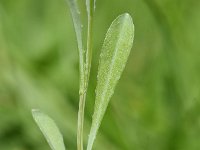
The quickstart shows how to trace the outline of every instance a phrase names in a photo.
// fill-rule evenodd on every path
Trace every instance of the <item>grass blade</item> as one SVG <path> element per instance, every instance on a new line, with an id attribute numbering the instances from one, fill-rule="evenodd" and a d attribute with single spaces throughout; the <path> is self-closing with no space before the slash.
<path id="1" fill-rule="evenodd" d="M 53 120 L 49 117 L 43 113 L 38 110 L 32 110 L 32 114 L 35 121 L 39 127 L 46 139 L 50 146 L 52 150 L 65 150 L 64 141 L 63 143 L 63 138 L 58 128 Z"/>
<path id="2" fill-rule="evenodd" d="M 88 141 L 87 150 L 91 150 L 96 136 L 100 125 L 106 110 L 108 104 L 110 99 L 114 92 L 115 87 L 125 67 L 130 51 L 132 47 L 134 36 L 134 27 L 131 16 L 127 13 L 120 16 L 116 19 L 113 22 L 108 31 L 103 45 L 101 54 L 100 58 L 100 62 L 98 72 L 98 77 L 96 90 L 96 94 L 95 105 L 91 128 Z"/>

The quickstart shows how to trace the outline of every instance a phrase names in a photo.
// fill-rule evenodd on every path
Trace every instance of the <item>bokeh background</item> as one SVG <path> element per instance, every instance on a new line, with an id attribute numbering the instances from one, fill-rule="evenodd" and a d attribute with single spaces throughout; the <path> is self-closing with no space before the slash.
<path id="1" fill-rule="evenodd" d="M 86 107 L 85 122 L 85 144 L 86 144 L 93 111 L 98 61 L 101 47 L 107 30 L 112 21 L 121 13 L 128 12 L 132 15 L 136 29 L 134 45 L 126 68 L 113 96 L 107 111 L 94 146 L 94 150 L 200 150 L 200 0 L 97 0 L 97 4 L 95 16 L 94 41 L 94 50 L 91 77 Z M 78 104 L 78 53 L 74 31 L 69 10 L 65 0 L 0 0 L 0 150 L 51 150 L 31 117 L 31 108 L 39 108 L 55 120 L 64 136 L 66 146 L 70 150 L 76 150 L 76 135 Z M 85 1 L 80 1 L 85 33 L 86 36 L 86 22 Z"/>

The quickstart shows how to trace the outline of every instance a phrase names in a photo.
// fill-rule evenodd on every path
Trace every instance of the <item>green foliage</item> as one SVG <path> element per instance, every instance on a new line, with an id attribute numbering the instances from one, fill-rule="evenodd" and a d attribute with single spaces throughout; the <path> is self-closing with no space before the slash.
<path id="1" fill-rule="evenodd" d="M 63 138 L 58 128 L 55 123 L 50 117 L 43 113 L 38 110 L 32 110 L 32 114 L 35 121 L 39 127 L 46 139 L 52 149 L 53 150 L 65 150 L 64 141 L 63 143 Z"/>
<path id="2" fill-rule="evenodd" d="M 77 43 L 79 51 L 79 63 L 80 79 L 80 90 L 82 90 L 84 85 L 84 62 L 85 64 L 84 59 L 84 51 L 82 35 L 82 25 L 80 17 L 80 12 L 77 2 L 77 0 L 67 0 L 71 13 L 74 25 L 77 41 Z"/>
<path id="3" fill-rule="evenodd" d="M 134 19 L 136 38 L 134 42 L 134 51 L 130 54 L 129 59 L 123 74 L 107 109 L 96 140 L 93 149 L 98 150 L 110 149 L 117 150 L 200 150 L 200 126 L 199 122 L 200 114 L 200 68 L 200 50 L 199 42 L 200 36 L 200 1 L 196 0 L 125 0 L 98 0 L 94 16 L 93 39 L 93 57 L 85 111 L 84 130 L 84 147 L 86 148 L 94 107 L 97 70 L 99 61 L 99 56 L 105 34 L 110 24 L 116 16 L 124 12 L 129 12 Z M 44 0 L 0 0 L 0 150 L 50 150 L 49 146 L 37 127 L 29 111 L 34 107 L 46 113 L 54 119 L 62 132 L 68 150 L 73 150 L 77 149 L 76 139 L 79 84 L 79 60 L 76 39 L 73 29 L 70 12 L 66 5 L 66 1 Z M 86 18 L 85 1 L 77 0 L 79 4 L 80 16 Z M 82 18 L 83 23 L 82 36 L 86 36 L 87 20 Z M 83 43 L 86 51 L 85 37 Z"/>
<path id="4" fill-rule="evenodd" d="M 108 105 L 110 99 L 114 92 L 115 87 L 123 71 L 127 61 L 132 46 L 134 35 L 134 27 L 131 16 L 128 14 L 124 14 L 120 16 L 115 20 L 114 20 L 108 31 L 102 48 L 98 73 L 97 82 L 96 92 L 95 105 L 92 123 L 92 125 L 89 137 L 87 150 L 91 150 L 100 125 Z"/>
<path id="5" fill-rule="evenodd" d="M 115 20 L 113 22 L 108 31 L 104 42 L 100 59 L 100 63 L 99 67 L 96 92 L 95 108 L 88 143 L 87 149 L 91 150 L 96 136 L 100 125 L 108 105 L 110 99 L 114 92 L 115 87 L 125 67 L 130 51 L 132 47 L 134 35 L 134 27 L 131 16 L 127 13 L 120 16 Z M 95 7 L 95 2 L 92 0 L 86 0 L 86 5 L 88 17 L 88 27 L 87 44 L 87 48 L 86 57 L 84 57 L 83 47 L 82 40 L 82 33 L 80 17 L 80 12 L 79 12 L 76 0 L 68 0 L 69 7 L 70 7 L 75 29 L 77 40 L 79 52 L 80 83 L 80 87 L 79 92 L 80 96 L 79 103 L 78 122 L 77 135 L 77 150 L 83 150 L 83 135 L 84 113 L 85 102 L 87 90 L 91 65 L 92 53 L 92 43 L 93 15 Z M 54 127 L 57 131 L 60 134 L 54 122 L 46 116 L 38 111 L 33 111 L 33 115 L 35 120 L 44 134 L 52 149 L 60 149 L 55 140 L 60 137 L 52 133 L 50 129 Z M 86 58 L 86 61 L 83 59 Z"/>

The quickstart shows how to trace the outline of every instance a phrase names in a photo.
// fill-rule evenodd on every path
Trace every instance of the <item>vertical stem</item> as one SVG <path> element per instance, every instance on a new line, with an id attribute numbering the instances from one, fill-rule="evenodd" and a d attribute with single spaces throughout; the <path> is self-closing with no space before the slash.
<path id="1" fill-rule="evenodd" d="M 83 136 L 84 118 L 84 113 L 86 97 L 89 80 L 90 72 L 92 57 L 92 38 L 93 20 L 94 2 L 94 0 L 86 0 L 87 5 L 88 17 L 88 23 L 87 40 L 87 45 L 86 58 L 86 62 L 84 70 L 84 75 L 81 77 L 84 77 L 84 82 L 81 83 L 84 83 L 80 85 L 80 90 L 79 94 L 80 98 L 79 103 L 78 122 L 77 137 L 77 149 L 79 150 L 83 150 Z"/>
<path id="2" fill-rule="evenodd" d="M 82 93 L 81 91 L 80 95 L 79 106 L 78 118 L 78 122 L 77 137 L 77 150 L 83 150 L 83 132 L 84 116 L 84 111 L 85 103 L 86 93 Z"/>

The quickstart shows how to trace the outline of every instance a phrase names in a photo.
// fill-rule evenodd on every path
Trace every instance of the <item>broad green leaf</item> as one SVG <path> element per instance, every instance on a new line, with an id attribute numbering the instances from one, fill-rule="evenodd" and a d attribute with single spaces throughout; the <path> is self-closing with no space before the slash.
<path id="1" fill-rule="evenodd" d="M 80 63 L 79 61 L 80 67 L 79 67 L 80 69 L 80 79 L 81 85 L 83 85 L 84 79 L 84 51 L 83 45 L 82 32 L 82 23 L 81 23 L 79 7 L 78 8 L 77 0 L 67 0 L 68 4 L 69 5 L 72 17 L 75 30 L 76 34 L 77 41 L 78 45 L 79 53 L 79 59 Z"/>
<path id="2" fill-rule="evenodd" d="M 35 121 L 39 127 L 46 139 L 50 146 L 52 150 L 65 150 L 65 148 L 63 138 L 58 128 L 53 120 L 45 114 L 41 112 L 38 110 L 32 110 L 32 114 Z"/>
<path id="3" fill-rule="evenodd" d="M 115 20 L 114 20 L 109 29 L 106 35 L 106 36 L 102 49 L 100 57 L 100 62 L 98 70 L 97 84 L 96 91 L 95 105 L 91 128 L 88 141 L 87 150 L 91 150 L 96 136 L 100 125 L 106 110 L 108 104 L 110 99 L 114 92 L 115 87 L 125 67 L 130 51 L 132 47 L 134 36 L 134 27 L 131 16 L 128 13 L 121 15 Z"/>

